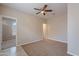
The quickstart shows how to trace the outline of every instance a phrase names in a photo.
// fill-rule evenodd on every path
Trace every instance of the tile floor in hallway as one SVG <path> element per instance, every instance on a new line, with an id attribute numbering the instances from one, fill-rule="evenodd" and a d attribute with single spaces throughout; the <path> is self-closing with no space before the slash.
<path id="1" fill-rule="evenodd" d="M 3 50 L 0 51 L 0 56 L 28 56 L 22 48 L 21 46 L 16 46 L 18 47 L 13 47 Z"/>
<path id="2" fill-rule="evenodd" d="M 10 47 L 12 48 L 5 49 L 0 51 L 0 56 L 16 56 L 16 47 Z"/>
<path id="3" fill-rule="evenodd" d="M 16 46 L 16 39 L 10 39 L 12 40 L 3 41 L 2 43 L 2 47 L 1 45 L 2 49 L 4 49 L 10 48 Z"/>

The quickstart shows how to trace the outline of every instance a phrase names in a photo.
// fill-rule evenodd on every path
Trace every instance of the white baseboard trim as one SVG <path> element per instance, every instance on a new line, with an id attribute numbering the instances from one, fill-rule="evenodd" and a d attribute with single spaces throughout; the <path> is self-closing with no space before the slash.
<path id="1" fill-rule="evenodd" d="M 67 54 L 69 54 L 73 56 L 79 56 L 73 53 L 68 51 Z"/>
<path id="2" fill-rule="evenodd" d="M 68 42 L 58 40 L 47 38 L 50 40 L 58 41 L 59 42 L 66 43 Z"/>
<path id="3" fill-rule="evenodd" d="M 16 43 L 16 46 L 19 46 L 32 43 L 37 42 L 41 40 L 43 39 L 41 39 L 39 40 L 38 40 L 30 42 L 17 45 Z"/>

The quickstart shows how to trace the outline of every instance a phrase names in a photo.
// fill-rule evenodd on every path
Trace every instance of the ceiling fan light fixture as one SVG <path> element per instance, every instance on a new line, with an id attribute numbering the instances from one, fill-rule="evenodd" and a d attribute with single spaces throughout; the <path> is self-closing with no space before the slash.
<path id="1" fill-rule="evenodd" d="M 41 13 L 44 13 L 44 11 L 41 11 Z"/>
<path id="2" fill-rule="evenodd" d="M 42 13 L 40 14 L 46 15 L 47 12 L 52 12 L 52 10 L 50 9 L 46 9 L 47 7 L 47 5 L 44 5 L 44 7 L 40 9 L 41 8 L 35 8 L 33 9 L 40 11 L 37 13 L 36 14 Z"/>

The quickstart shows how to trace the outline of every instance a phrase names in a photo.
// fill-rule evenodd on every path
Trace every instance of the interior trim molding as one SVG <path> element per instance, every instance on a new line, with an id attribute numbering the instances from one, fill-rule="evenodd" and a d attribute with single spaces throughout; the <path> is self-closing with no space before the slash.
<path id="1" fill-rule="evenodd" d="M 20 44 L 18 45 L 17 43 L 16 46 L 19 46 L 32 43 L 37 42 L 41 40 L 43 39 L 41 39 L 39 40 L 38 40 L 26 43 Z"/>
<path id="2" fill-rule="evenodd" d="M 66 43 L 68 42 L 64 41 L 57 40 L 49 38 L 47 39 L 56 41 L 60 42 L 65 43 L 68 44 Z"/>
<path id="3" fill-rule="evenodd" d="M 71 52 L 67 51 L 67 53 L 73 56 L 79 56 Z"/>

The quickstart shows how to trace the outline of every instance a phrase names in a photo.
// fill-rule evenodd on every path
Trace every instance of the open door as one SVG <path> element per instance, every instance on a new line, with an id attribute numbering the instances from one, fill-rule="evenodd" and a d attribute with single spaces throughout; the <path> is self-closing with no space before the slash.
<path id="1" fill-rule="evenodd" d="M 2 17 L 2 46 L 1 44 L 2 49 L 6 49 L 9 48 L 17 46 L 16 45 L 16 19 L 8 17 Z"/>

